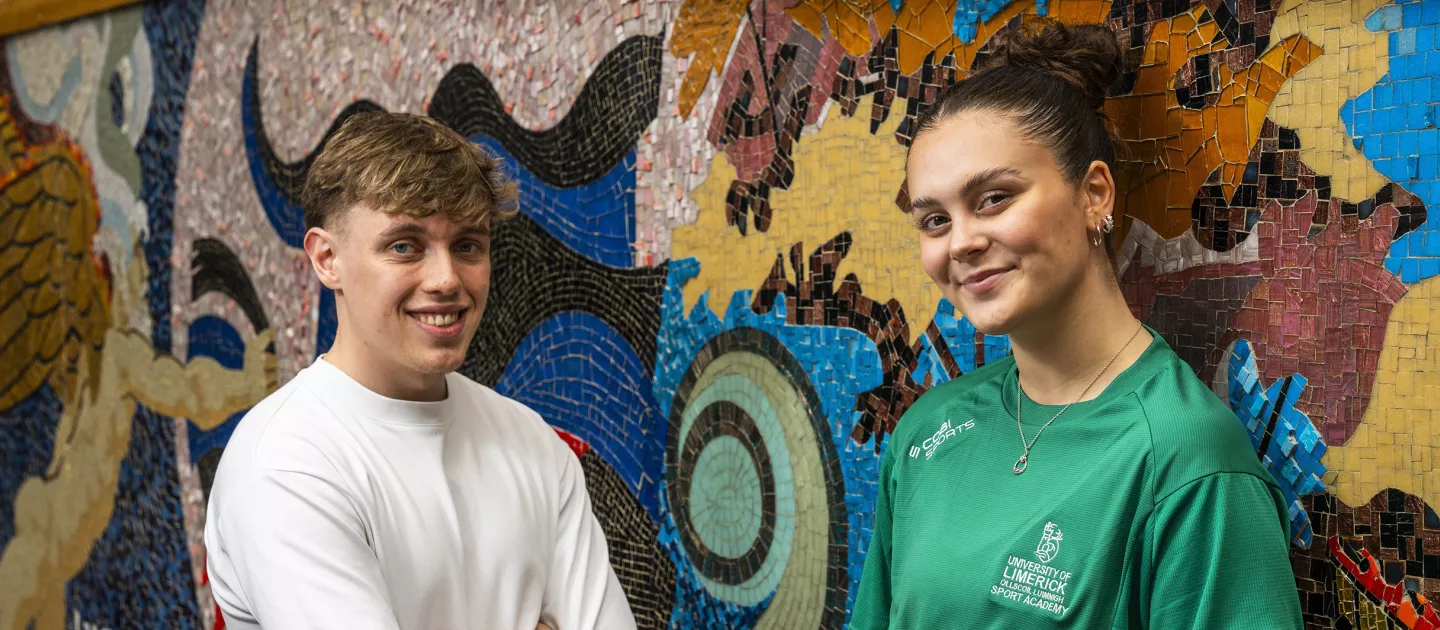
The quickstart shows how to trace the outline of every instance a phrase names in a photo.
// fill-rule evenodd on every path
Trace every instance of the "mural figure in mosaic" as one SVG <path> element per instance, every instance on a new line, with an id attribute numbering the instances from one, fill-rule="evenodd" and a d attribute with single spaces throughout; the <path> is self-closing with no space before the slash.
<path id="1" fill-rule="evenodd" d="M 139 404 L 163 414 L 189 418 L 202 427 L 212 426 L 263 398 L 277 385 L 270 331 L 261 331 L 247 343 L 244 369 L 230 372 L 209 358 L 183 362 L 157 351 L 129 320 L 132 305 L 143 299 L 148 272 L 140 251 L 113 267 L 108 258 L 98 260 L 92 255 L 100 214 L 88 162 L 78 146 L 59 133 L 51 143 L 37 147 L 25 146 L 13 116 L 0 113 L 0 137 L 5 138 L 0 219 L 9 238 L 0 251 L 11 306 L 0 315 L 0 327 L 7 331 L 0 409 L 7 409 L 45 385 L 65 402 L 50 463 L 43 474 L 23 480 L 14 496 L 14 533 L 0 557 L 0 627 L 20 630 L 35 622 L 37 627 L 56 628 L 66 625 L 65 585 L 87 562 L 90 548 L 109 524 L 121 462 L 130 447 L 131 421 Z"/>

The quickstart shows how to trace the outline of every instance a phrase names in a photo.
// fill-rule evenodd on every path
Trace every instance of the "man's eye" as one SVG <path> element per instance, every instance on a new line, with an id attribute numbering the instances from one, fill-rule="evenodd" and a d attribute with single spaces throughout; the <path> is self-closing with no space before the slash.
<path id="1" fill-rule="evenodd" d="M 397 243 L 391 246 L 391 250 L 395 253 L 402 255 L 409 255 L 414 253 L 414 245 L 407 243 Z"/>

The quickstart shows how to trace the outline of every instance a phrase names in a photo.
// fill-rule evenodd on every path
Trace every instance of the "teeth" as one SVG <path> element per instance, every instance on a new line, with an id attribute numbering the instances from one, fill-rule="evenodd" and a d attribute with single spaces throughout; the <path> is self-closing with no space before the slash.
<path id="1" fill-rule="evenodd" d="M 441 327 L 446 327 L 456 322 L 459 317 L 459 313 L 449 313 L 445 314 L 417 314 L 417 318 L 424 323 L 434 326 Z"/>

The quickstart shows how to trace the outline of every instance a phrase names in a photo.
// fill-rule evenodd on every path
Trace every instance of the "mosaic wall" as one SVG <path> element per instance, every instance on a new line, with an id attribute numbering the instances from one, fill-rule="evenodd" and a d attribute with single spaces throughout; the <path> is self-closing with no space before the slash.
<path id="1" fill-rule="evenodd" d="M 373 109 L 427 113 L 501 156 L 522 190 L 521 214 L 497 231 L 492 301 L 463 373 L 537 408 L 579 456 L 617 569 L 642 628 L 842 627 L 853 604 L 871 527 L 879 458 L 904 411 L 929 388 L 1007 354 L 1007 339 L 980 335 L 933 287 L 919 265 L 914 232 L 901 212 L 904 156 L 918 116 L 944 86 L 969 74 L 996 30 L 1035 14 L 1112 27 L 1126 52 L 1125 74 L 1106 107 L 1129 147 L 1121 169 L 1120 272 L 1129 303 L 1233 409 L 1288 499 L 1297 593 L 1311 628 L 1440 628 L 1440 516 L 1440 358 L 1440 240 L 1440 128 L 1440 0 L 993 0 L 404 2 L 347 4 L 269 0 L 154 0 L 3 40 L 0 82 L 0 628 L 221 628 L 204 574 L 204 504 L 220 453 L 242 413 L 330 346 L 335 334 L 334 296 L 320 287 L 304 261 L 297 193 L 315 153 L 346 116 Z"/>

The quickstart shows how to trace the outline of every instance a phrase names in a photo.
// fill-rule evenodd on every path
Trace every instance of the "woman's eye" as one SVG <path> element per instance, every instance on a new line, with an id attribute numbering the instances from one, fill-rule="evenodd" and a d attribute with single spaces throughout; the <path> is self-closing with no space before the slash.
<path id="1" fill-rule="evenodd" d="M 991 208 L 997 205 L 1002 204 L 1012 198 L 1012 195 L 1005 193 L 990 193 L 981 199 L 980 208 L 982 209 Z"/>
<path id="2" fill-rule="evenodd" d="M 948 221 L 948 217 L 939 213 L 933 213 L 923 217 L 918 224 L 921 230 L 928 232 L 932 232 L 944 226 Z"/>

